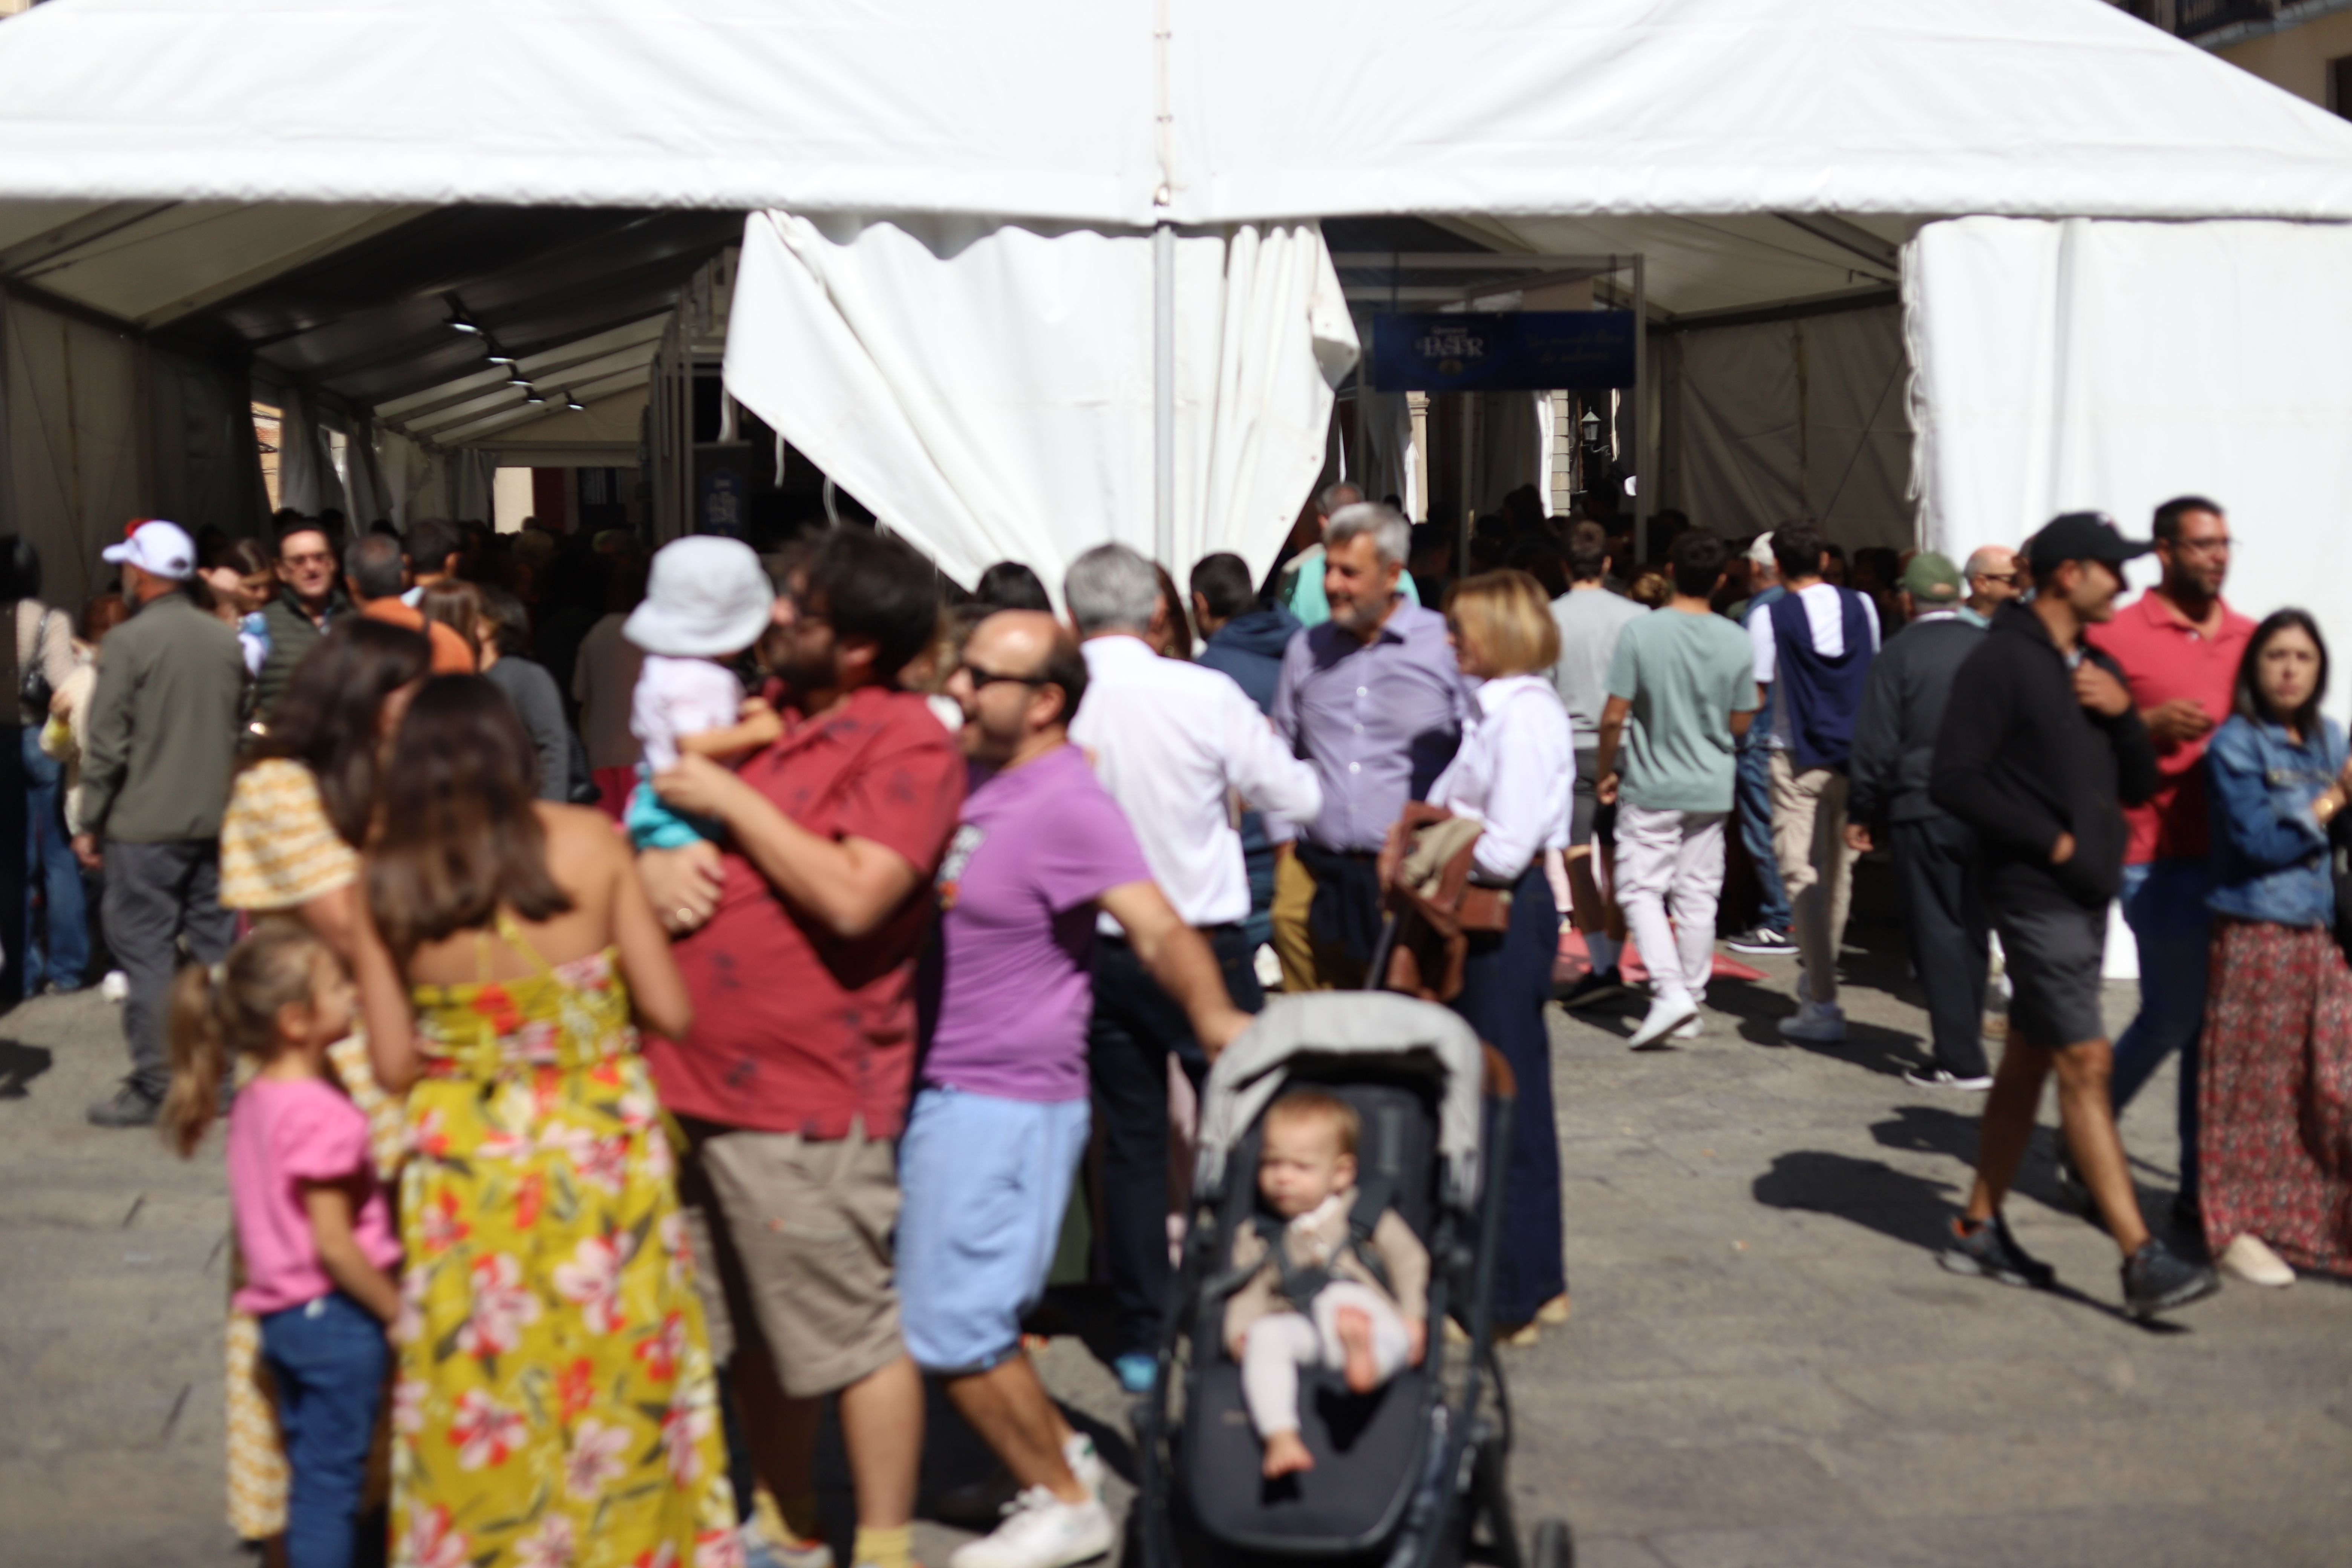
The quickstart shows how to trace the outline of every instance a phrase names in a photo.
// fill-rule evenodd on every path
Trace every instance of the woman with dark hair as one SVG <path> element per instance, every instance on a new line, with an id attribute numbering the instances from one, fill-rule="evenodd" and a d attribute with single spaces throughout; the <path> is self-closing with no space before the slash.
<path id="1" fill-rule="evenodd" d="M 250 917 L 289 916 L 308 925 L 344 960 L 351 959 L 360 864 L 387 737 L 429 671 L 430 644 L 417 632 L 357 617 L 340 619 L 298 664 L 274 711 L 271 728 L 237 773 L 221 826 L 220 904 Z M 269 1386 L 261 1374 L 259 1324 L 254 1315 L 231 1308 L 228 1323 L 227 1468 L 230 1523 L 244 1540 L 266 1542 L 285 1531 L 288 1473 Z M 341 1085 L 368 1118 L 378 1174 L 388 1181 L 397 1170 L 404 1126 L 401 1105 L 376 1085 L 362 1040 L 355 1037 L 330 1047 L 329 1060 Z M 231 1290 L 241 1281 L 241 1261 L 232 1256 Z"/>
<path id="2" fill-rule="evenodd" d="M 585 1561 L 715 1565 L 740 1561 L 712 1370 L 673 1179 L 673 1155 L 632 1018 L 675 1038 L 691 1026 L 689 999 L 624 840 L 597 811 L 533 800 L 531 746 L 505 696 L 482 677 L 443 677 L 426 683 L 402 721 L 368 847 L 358 966 L 371 1053 L 381 1082 L 408 1096 L 409 1150 L 399 1208 L 406 1260 L 394 1417 L 393 1561 L 495 1564 Z"/>
<path id="3" fill-rule="evenodd" d="M 993 609 L 1034 610 L 1053 614 L 1053 603 L 1043 582 L 1033 569 L 1020 562 L 1003 561 L 987 567 L 982 574 L 974 591 L 974 601 Z"/>
<path id="4" fill-rule="evenodd" d="M 2206 757 L 2213 810 L 2214 931 L 2206 1027 L 2199 1060 L 2198 1196 L 2205 1235 L 2221 1268 L 2255 1285 L 2290 1285 L 2294 1267 L 2352 1275 L 2352 975 L 2337 940 L 2328 825 L 2352 803 L 2352 768 L 2343 731 L 2318 712 L 2327 680 L 2328 652 L 2311 616 L 2287 608 L 2264 619 L 2252 635 L 2236 679 L 2232 716 L 2215 732 Z"/>
<path id="5" fill-rule="evenodd" d="M 42 603 L 43 572 L 38 551 L 20 534 L 0 539 L 0 599 L 12 603 L 19 689 L 15 697 L 26 808 L 23 946 L 19 970 L 22 996 L 37 995 L 45 987 L 66 993 L 80 987 L 89 961 L 88 922 L 79 864 L 73 855 L 63 813 L 64 769 L 40 748 L 40 732 L 49 718 L 48 700 L 72 676 L 76 664 L 70 618 Z M 22 679 L 38 671 L 38 681 Z"/>
<path id="6" fill-rule="evenodd" d="M 1164 565 L 1154 562 L 1153 567 L 1159 592 L 1161 623 L 1146 639 L 1161 657 L 1190 661 L 1193 653 L 1193 637 L 1185 596 L 1179 592 L 1171 575 Z"/>
<path id="7" fill-rule="evenodd" d="M 216 563 L 200 570 L 197 575 L 211 594 L 215 614 L 237 630 L 248 673 L 257 677 L 267 659 L 272 641 L 264 610 L 278 593 L 275 559 L 269 551 L 255 539 L 242 539 L 226 542 L 217 553 Z"/>
<path id="8" fill-rule="evenodd" d="M 438 624 L 455 632 L 472 658 L 475 670 L 482 668 L 482 603 L 478 588 L 471 583 L 451 577 L 433 584 L 421 590 L 415 605 L 428 626 Z"/>
<path id="9" fill-rule="evenodd" d="M 573 742 L 557 684 L 549 669 L 530 658 L 531 631 L 530 612 L 520 600 L 502 589 L 465 584 L 479 600 L 478 644 L 481 674 L 508 696 L 530 737 L 537 761 L 535 785 L 537 799 L 559 803 L 572 800 Z"/>

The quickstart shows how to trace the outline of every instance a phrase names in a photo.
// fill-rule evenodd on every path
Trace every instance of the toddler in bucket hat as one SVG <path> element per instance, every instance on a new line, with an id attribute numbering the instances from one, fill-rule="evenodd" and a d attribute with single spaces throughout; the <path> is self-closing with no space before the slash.
<path id="1" fill-rule="evenodd" d="M 637 848 L 673 848 L 721 837 L 719 825 L 677 813 L 662 803 L 650 783 L 652 776 L 676 766 L 682 753 L 724 761 L 772 742 L 782 734 L 781 720 L 762 705 L 745 705 L 743 686 L 731 667 L 754 645 L 770 624 L 774 594 L 757 555 L 740 541 L 715 536 L 688 536 L 667 544 L 653 556 L 646 597 L 624 624 L 623 636 L 646 654 L 633 694 L 631 729 L 643 749 L 638 783 L 626 805 L 623 823 Z"/>

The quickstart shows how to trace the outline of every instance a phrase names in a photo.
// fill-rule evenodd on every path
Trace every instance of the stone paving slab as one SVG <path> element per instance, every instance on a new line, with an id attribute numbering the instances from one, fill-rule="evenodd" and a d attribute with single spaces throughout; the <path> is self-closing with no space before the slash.
<path id="1" fill-rule="evenodd" d="M 1943 1273 L 1931 1252 L 1969 1176 L 1979 1097 L 1911 1089 L 1898 1074 L 1921 1054 L 1919 1002 L 1871 918 L 1867 881 L 1847 963 L 1853 1037 L 1844 1047 L 1780 1047 L 1769 1024 L 1790 1009 L 1790 964 L 1768 959 L 1764 981 L 1717 985 L 1703 1037 L 1682 1050 L 1629 1053 L 1627 1016 L 1551 1017 L 1575 1318 L 1531 1348 L 1504 1352 L 1517 1427 L 1511 1478 L 1523 1528 L 1554 1511 L 1572 1521 L 1584 1568 L 1937 1568 L 2342 1565 L 2352 1533 L 2352 1289 L 2311 1279 L 2283 1293 L 2234 1287 L 2157 1331 L 2121 1317 L 2113 1247 L 2063 1202 L 2041 1134 L 2010 1212 L 2022 1241 L 2060 1269 L 2062 1291 L 2029 1294 Z M 93 995 L 28 1003 L 0 1022 L 0 1565 L 9 1568 L 225 1568 L 247 1562 L 222 1522 L 219 1356 L 226 1194 L 216 1152 L 183 1164 L 147 1134 L 90 1131 L 79 1113 L 121 1068 L 116 1010 Z M 1133 1475 L 1124 1397 L 1079 1339 L 1060 1336 L 1040 1356 L 1043 1374 L 1125 1478 Z M 2175 1184 L 2168 1068 L 2131 1110 L 2124 1127 L 2150 1215 L 2162 1215 Z M 926 1492 L 971 1474 L 972 1445 L 935 1402 Z M 924 1521 L 918 1544 L 936 1568 L 964 1533 Z M 2109 994 L 2111 1024 L 2127 1019 L 2135 995 L 2124 985 Z"/>

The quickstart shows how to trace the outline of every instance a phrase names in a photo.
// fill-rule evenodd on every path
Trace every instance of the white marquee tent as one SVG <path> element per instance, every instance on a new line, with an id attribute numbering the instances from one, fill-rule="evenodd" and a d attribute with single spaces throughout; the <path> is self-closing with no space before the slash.
<path id="1" fill-rule="evenodd" d="M 0 25 L 0 275 L 64 258 L 37 281 L 142 325 L 454 203 L 794 214 L 753 225 L 930 236 L 940 279 L 985 299 L 956 268 L 992 248 L 935 241 L 1018 225 L 1141 239 L 1159 222 L 1227 247 L 1305 238 L 1300 220 L 1388 215 L 1432 219 L 1505 253 L 1644 257 L 1658 321 L 1882 296 L 1900 283 L 1915 373 L 1909 409 L 1931 542 L 2015 538 L 2063 506 L 2103 505 L 2129 520 L 2165 493 L 2205 489 L 2229 500 L 2246 540 L 2236 596 L 2252 606 L 2314 594 L 2326 512 L 2352 494 L 2352 128 L 2095 0 L 314 0 L 227 14 L 208 0 L 61 0 Z M 1227 269 L 1220 290 L 1186 294 L 1177 377 L 1200 427 L 1292 428 L 1303 367 L 1343 360 L 1311 268 L 1272 301 Z M 730 373 L 759 406 L 761 378 L 795 383 L 803 405 L 845 394 L 855 358 L 822 348 L 854 323 L 847 265 L 814 267 L 803 246 L 804 301 L 824 300 Z M 1150 318 L 1150 269 L 1120 261 L 1083 286 L 995 301 L 997 374 L 1051 386 L 1067 367 L 1021 312 L 1087 309 L 1129 334 Z M 1150 513 L 1149 441 L 1089 458 L 1091 503 L 1028 518 L 1067 549 Z M 911 413 L 902 383 L 895 432 L 852 431 L 840 441 L 994 449 L 953 407 Z M 1183 368 L 1184 354 L 1273 308 L 1266 359 Z M 1127 430 L 1150 401 L 1132 359 L 1098 381 Z M 1207 465 L 1230 452 L 1214 438 L 1178 442 L 1204 498 Z M 938 299 L 870 297 L 906 332 Z M 1193 501 L 1192 544 L 1238 542 Z M 976 514 L 974 470 L 933 462 Z M 893 262 L 903 290 L 921 266 L 904 249 Z"/>

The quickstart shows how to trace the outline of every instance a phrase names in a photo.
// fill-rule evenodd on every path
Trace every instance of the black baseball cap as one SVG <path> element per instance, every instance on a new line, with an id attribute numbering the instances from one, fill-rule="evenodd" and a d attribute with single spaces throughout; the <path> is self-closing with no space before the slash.
<path id="1" fill-rule="evenodd" d="M 2029 560 L 2036 578 L 2042 577 L 2067 561 L 2093 560 L 2117 566 L 2152 552 L 2153 542 L 2125 539 L 2112 518 L 2104 512 L 2085 511 L 2059 515 L 2030 541 Z"/>

